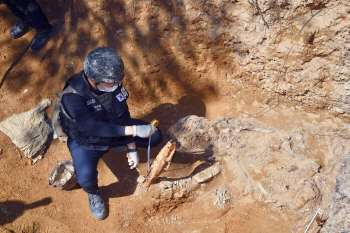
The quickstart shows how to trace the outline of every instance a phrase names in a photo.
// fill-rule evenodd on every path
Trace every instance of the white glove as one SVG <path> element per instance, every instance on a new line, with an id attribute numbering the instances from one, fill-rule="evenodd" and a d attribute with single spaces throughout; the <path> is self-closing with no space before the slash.
<path id="1" fill-rule="evenodd" d="M 128 163 L 130 167 L 130 169 L 133 169 L 137 167 L 138 168 L 140 167 L 139 163 L 139 159 L 137 151 L 133 152 L 130 152 L 128 153 L 130 158 L 128 158 Z"/>
<path id="2" fill-rule="evenodd" d="M 137 136 L 143 138 L 147 138 L 154 134 L 157 129 L 155 126 L 147 125 L 133 125 L 134 137 Z"/>

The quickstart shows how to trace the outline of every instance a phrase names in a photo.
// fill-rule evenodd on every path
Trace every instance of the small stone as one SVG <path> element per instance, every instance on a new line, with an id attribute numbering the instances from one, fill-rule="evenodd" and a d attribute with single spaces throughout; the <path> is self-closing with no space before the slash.
<path id="1" fill-rule="evenodd" d="M 165 189 L 166 191 L 170 191 L 168 190 L 171 189 L 173 185 L 173 183 L 169 181 L 163 181 L 165 182 L 161 182 L 160 184 L 164 190 Z"/>
<path id="2" fill-rule="evenodd" d="M 290 165 L 292 166 L 288 169 L 288 173 L 289 172 L 295 171 L 299 169 L 297 166 L 293 165 Z"/>
<path id="3" fill-rule="evenodd" d="M 333 108 L 335 112 L 342 114 L 346 112 L 347 111 L 337 107 L 335 107 Z"/>
<path id="4" fill-rule="evenodd" d="M 141 175 L 137 178 L 137 182 L 140 183 L 141 183 L 145 180 L 145 176 Z"/>
<path id="5" fill-rule="evenodd" d="M 303 138 L 304 138 L 302 133 L 298 132 L 297 131 L 295 138 L 295 139 L 299 141 L 303 140 Z"/>

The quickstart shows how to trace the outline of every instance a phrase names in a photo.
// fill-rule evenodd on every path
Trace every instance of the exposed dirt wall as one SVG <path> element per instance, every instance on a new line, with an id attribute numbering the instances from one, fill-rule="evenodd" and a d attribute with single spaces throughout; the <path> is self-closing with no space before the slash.
<path id="1" fill-rule="evenodd" d="M 242 88 L 255 88 L 270 93 L 272 98 L 277 98 L 290 105 L 302 106 L 304 110 L 310 111 L 321 109 L 330 112 L 335 115 L 347 114 L 349 81 L 349 45 L 350 41 L 349 32 L 349 20 L 347 16 L 350 11 L 349 3 L 345 1 L 314 0 L 306 1 L 258 1 L 258 5 L 250 4 L 246 1 L 183 1 L 184 14 L 191 28 L 200 36 L 195 43 L 204 44 L 220 41 L 225 49 L 225 59 L 220 52 L 210 45 L 210 49 L 212 64 L 219 57 L 221 62 L 225 62 L 229 65 L 221 67 L 226 71 L 226 83 L 235 89 L 238 84 Z M 209 70 L 203 69 L 207 75 Z"/>

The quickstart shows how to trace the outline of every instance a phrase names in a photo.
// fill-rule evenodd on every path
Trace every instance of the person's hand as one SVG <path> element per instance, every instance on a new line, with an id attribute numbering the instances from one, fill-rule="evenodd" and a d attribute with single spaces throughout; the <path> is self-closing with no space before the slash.
<path id="1" fill-rule="evenodd" d="M 136 136 L 143 138 L 147 138 L 154 134 L 157 129 L 155 126 L 147 125 L 135 125 L 133 126 L 134 136 L 133 134 L 134 138 Z"/>
<path id="2" fill-rule="evenodd" d="M 133 152 L 129 152 L 128 155 L 129 153 L 128 163 L 130 167 L 130 169 L 139 168 L 139 159 L 137 151 Z"/>

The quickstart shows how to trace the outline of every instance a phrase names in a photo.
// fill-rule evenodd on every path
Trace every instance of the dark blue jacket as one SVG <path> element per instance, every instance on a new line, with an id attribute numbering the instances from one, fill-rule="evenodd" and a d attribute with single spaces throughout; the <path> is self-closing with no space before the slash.
<path id="1" fill-rule="evenodd" d="M 61 96 L 61 109 L 59 117 L 59 121 L 63 131 L 67 134 L 68 137 L 76 140 L 78 145 L 85 149 L 104 151 L 108 149 L 111 139 L 116 137 L 125 136 L 125 127 L 130 119 L 130 115 L 126 101 L 129 95 L 121 83 L 114 92 L 110 93 L 102 92 L 93 90 L 89 84 L 83 71 L 70 78 L 67 82 Z M 99 94 L 112 95 L 112 99 L 110 111 L 108 111 L 99 99 Z"/>

